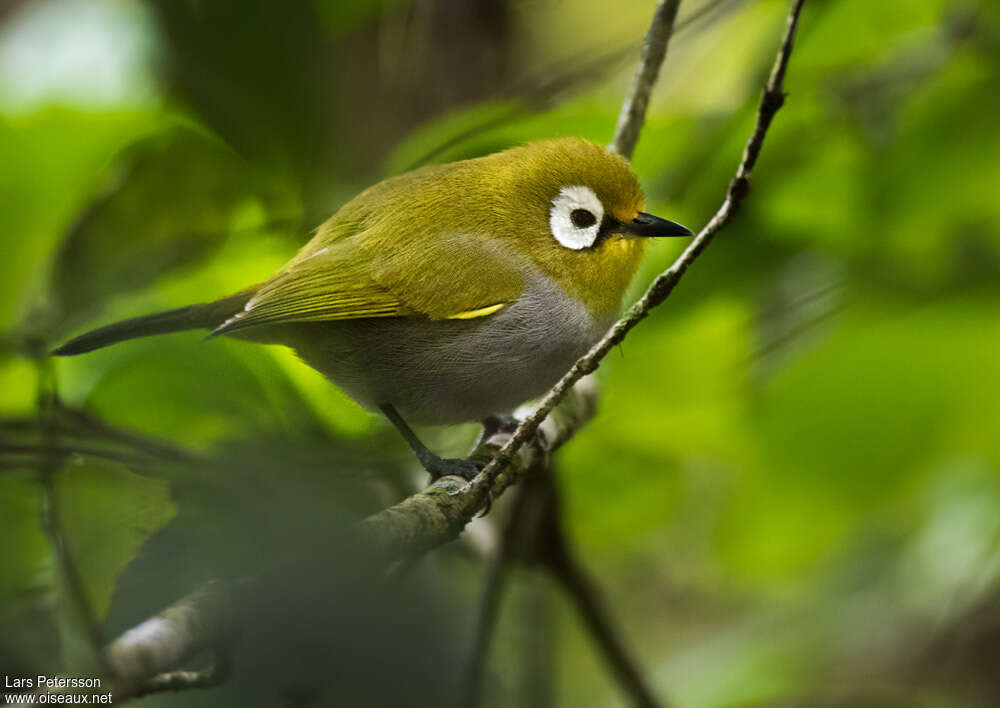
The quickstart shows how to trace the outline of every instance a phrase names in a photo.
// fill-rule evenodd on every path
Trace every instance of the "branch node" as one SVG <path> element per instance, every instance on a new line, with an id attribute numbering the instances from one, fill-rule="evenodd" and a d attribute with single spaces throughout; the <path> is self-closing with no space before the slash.
<path id="1" fill-rule="evenodd" d="M 772 89 L 769 87 L 764 90 L 760 105 L 760 110 L 765 113 L 773 113 L 780 109 L 784 104 L 787 93 L 780 89 Z"/>
<path id="2" fill-rule="evenodd" d="M 746 176 L 741 174 L 741 175 L 734 177 L 730 183 L 729 192 L 732 196 L 732 198 L 738 202 L 745 198 L 750 192 L 751 186 L 749 180 Z"/>

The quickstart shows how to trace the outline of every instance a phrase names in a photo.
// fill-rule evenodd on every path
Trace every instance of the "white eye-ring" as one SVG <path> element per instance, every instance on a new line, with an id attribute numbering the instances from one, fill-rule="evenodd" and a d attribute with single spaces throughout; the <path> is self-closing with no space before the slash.
<path id="1" fill-rule="evenodd" d="M 553 235 L 561 245 L 574 250 L 579 250 L 591 247 L 597 238 L 604 215 L 604 208 L 597 196 L 589 187 L 578 185 L 562 187 L 558 195 L 553 199 L 550 214 L 550 228 Z"/>

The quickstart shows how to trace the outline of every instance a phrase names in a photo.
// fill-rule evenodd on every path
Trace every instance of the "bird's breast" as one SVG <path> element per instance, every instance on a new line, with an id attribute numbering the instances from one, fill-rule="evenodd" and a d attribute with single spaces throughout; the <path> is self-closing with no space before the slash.
<path id="1" fill-rule="evenodd" d="M 595 318 L 584 305 L 564 292 L 543 275 L 532 274 L 521 297 L 491 315 L 463 320 L 436 320 L 412 317 L 370 319 L 302 324 L 293 344 L 303 358 L 368 409 L 389 402 L 409 421 L 421 424 L 445 424 L 479 420 L 491 414 L 509 412 L 525 401 L 543 394 L 606 330 L 613 318 Z"/>

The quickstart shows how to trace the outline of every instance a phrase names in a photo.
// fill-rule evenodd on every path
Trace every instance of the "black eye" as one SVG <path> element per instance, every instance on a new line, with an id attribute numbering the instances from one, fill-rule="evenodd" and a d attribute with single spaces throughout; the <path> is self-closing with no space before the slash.
<path id="1" fill-rule="evenodd" d="M 575 209 L 570 212 L 570 219 L 573 225 L 578 228 L 586 228 L 595 224 L 597 220 L 593 213 L 585 209 Z"/>

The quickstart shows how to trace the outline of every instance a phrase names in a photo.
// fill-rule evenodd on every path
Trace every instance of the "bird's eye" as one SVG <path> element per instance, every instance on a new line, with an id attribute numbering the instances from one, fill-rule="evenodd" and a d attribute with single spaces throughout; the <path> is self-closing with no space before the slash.
<path id="1" fill-rule="evenodd" d="M 562 246 L 575 250 L 587 249 L 593 246 L 597 238 L 604 212 L 603 204 L 591 188 L 581 185 L 562 186 L 557 196 L 553 199 L 550 214 L 550 225 L 551 233 Z"/>
<path id="2" fill-rule="evenodd" d="M 585 228 L 594 225 L 597 220 L 593 213 L 585 209 L 575 209 L 570 212 L 570 219 L 574 226 L 578 228 Z"/>

